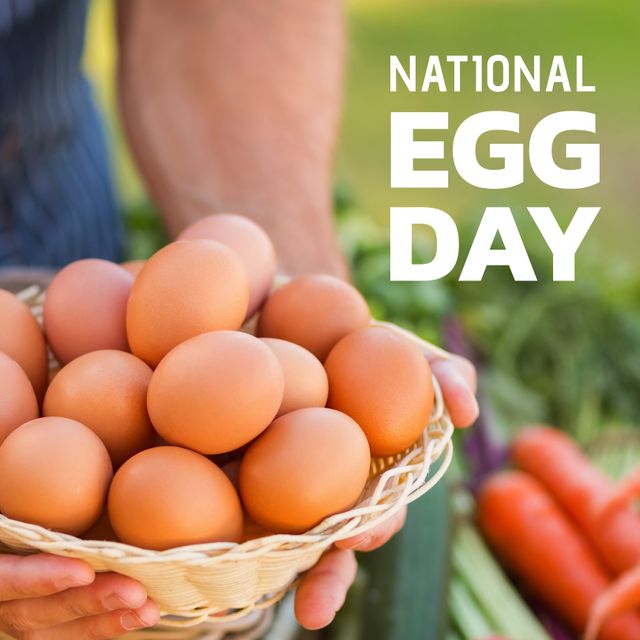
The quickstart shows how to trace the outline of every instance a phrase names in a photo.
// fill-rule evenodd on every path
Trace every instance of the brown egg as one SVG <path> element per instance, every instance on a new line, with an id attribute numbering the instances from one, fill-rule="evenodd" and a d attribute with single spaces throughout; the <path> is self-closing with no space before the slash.
<path id="1" fill-rule="evenodd" d="M 101 349 L 128 350 L 125 322 L 126 305 L 134 278 L 119 265 L 100 259 L 86 259 L 74 262 L 62 269 L 54 278 L 47 289 L 43 311 L 45 332 L 52 351 L 61 364 L 65 364 L 82 354 Z"/>
<path id="2" fill-rule="evenodd" d="M 146 262 L 146 260 L 139 259 L 137 260 L 132 260 L 121 263 L 122 268 L 123 268 L 135 278 L 139 273 Z"/>
<path id="3" fill-rule="evenodd" d="M 370 315 L 366 302 L 360 293 L 352 286 L 336 277 L 325 275 L 309 275 L 295 278 L 274 292 L 267 300 L 260 315 L 257 336 L 279 338 L 301 345 L 323 362 L 331 349 L 342 337 L 355 330 L 368 325 L 370 321 Z"/>
<path id="4" fill-rule="evenodd" d="M 192 337 L 210 331 L 239 328 L 245 318 L 249 294 L 249 284 L 242 262 L 232 250 L 222 244 L 207 240 L 174 242 L 166 246 L 149 259 L 138 276 L 132 290 L 127 310 L 127 331 L 132 352 L 153 367 L 175 346 Z"/>
<path id="5" fill-rule="evenodd" d="M 197 453 L 177 447 L 159 447 L 140 452 L 125 463 L 115 474 L 109 494 L 108 504 L 110 520 L 117 535 L 123 542 L 149 549 L 163 550 L 169 548 L 209 542 L 238 541 L 242 533 L 243 520 L 242 509 L 236 491 L 224 473 L 211 461 Z"/>
<path id="6" fill-rule="evenodd" d="M 129 353 L 115 350 L 102 350 L 83 355 L 63 367 L 50 384 L 45 397 L 43 411 L 44 415 L 72 418 L 82 423 L 94 431 L 106 446 L 115 468 L 131 456 L 145 448 L 152 446 L 155 434 L 147 413 L 146 402 L 147 391 L 152 371 L 144 362 Z"/>
<path id="7" fill-rule="evenodd" d="M 351 508 L 362 493 L 368 478 L 370 463 L 369 446 L 362 430 L 351 418 L 334 410 L 322 408 L 311 408 L 296 411 L 278 418 L 256 441 L 249 449 L 242 460 L 240 471 L 240 486 L 243 503 L 250 517 L 269 531 L 285 533 L 301 533 L 314 527 L 328 516 Z"/>
<path id="8" fill-rule="evenodd" d="M 7 517 L 75 535 L 85 532 L 99 517 L 103 509 L 112 471 L 108 452 L 98 437 L 89 429 L 77 421 L 54 417 L 45 417 L 31 421 L 14 430 L 0 446 L 0 511 Z"/>
<path id="9" fill-rule="evenodd" d="M 13 294 L 0 288 L 0 350 L 16 361 L 26 373 L 36 393 L 37 399 L 41 401 L 45 391 L 48 377 L 48 360 L 45 340 L 38 323 L 28 307 Z"/>
<path id="10" fill-rule="evenodd" d="M 237 449 L 254 438 L 268 426 L 275 416 L 282 402 L 284 383 L 282 370 L 273 352 L 257 338 L 241 332 L 219 331 L 197 336 L 173 349 L 160 363 L 152 376 L 148 393 L 148 408 L 152 423 L 161 436 L 170 443 L 184 446 L 204 454 L 217 454 Z"/>
<path id="11" fill-rule="evenodd" d="M 261 305 L 271 289 L 276 272 L 277 263 L 275 250 L 267 234 L 261 227 L 251 220 L 243 216 L 229 213 L 219 213 L 202 218 L 189 226 L 180 233 L 177 240 L 188 240 L 199 239 L 212 240 L 222 243 L 235 251 L 242 261 L 248 275 L 250 287 L 250 295 L 247 313 L 247 317 L 252 316 Z"/>
<path id="12" fill-rule="evenodd" d="M 390 329 L 378 327 L 371 327 L 356 331 L 341 340 L 330 353 L 325 365 L 329 380 L 329 393 L 328 406 L 343 412 L 352 417 L 364 430 L 374 456 L 391 455 L 402 451 L 416 441 L 428 423 L 433 408 L 434 394 L 430 367 L 419 347 Z"/>
<path id="13" fill-rule="evenodd" d="M 0 445 L 14 429 L 27 422 L 39 417 L 39 411 L 38 402 L 33 388 L 26 374 L 17 362 L 0 351 Z"/>
<path id="14" fill-rule="evenodd" d="M 262 341 L 273 351 L 283 370 L 284 376 L 284 393 L 282 402 L 277 415 L 282 415 L 298 409 L 313 407 L 325 407 L 328 395 L 328 381 L 326 373 L 320 361 L 311 353 L 299 345 L 283 340 L 272 338 L 263 338 Z"/>

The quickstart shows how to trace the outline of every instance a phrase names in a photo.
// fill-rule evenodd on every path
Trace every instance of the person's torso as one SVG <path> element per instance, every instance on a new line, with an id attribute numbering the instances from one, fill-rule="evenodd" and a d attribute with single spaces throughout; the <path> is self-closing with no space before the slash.
<path id="1" fill-rule="evenodd" d="M 116 259 L 120 258 L 120 230 L 102 132 L 88 84 L 81 67 L 87 5 L 86 0 L 0 0 L 0 264 L 61 265 L 75 259 L 92 256 Z"/>

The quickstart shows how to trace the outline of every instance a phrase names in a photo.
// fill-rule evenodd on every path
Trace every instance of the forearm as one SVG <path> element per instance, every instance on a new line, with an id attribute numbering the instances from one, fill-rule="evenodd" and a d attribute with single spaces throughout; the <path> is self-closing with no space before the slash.
<path id="1" fill-rule="evenodd" d="M 320 270 L 342 274 L 344 269 L 333 226 L 331 194 L 332 166 L 341 99 L 343 55 L 343 24 L 339 0 L 188 0 L 121 0 L 119 15 L 120 56 L 119 81 L 122 115 L 131 148 L 153 199 L 162 212 L 172 235 L 199 217 L 215 211 L 233 211 L 253 217 L 271 235 L 285 270 L 296 273 Z"/>

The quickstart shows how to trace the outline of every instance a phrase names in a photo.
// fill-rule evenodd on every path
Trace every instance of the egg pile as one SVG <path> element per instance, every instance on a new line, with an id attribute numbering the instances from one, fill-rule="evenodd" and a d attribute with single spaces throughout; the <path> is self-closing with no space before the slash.
<path id="1" fill-rule="evenodd" d="M 97 259 L 80 260 L 61 269 L 47 289 L 43 310 L 44 332 L 26 305 L 9 292 L 0 290 L 0 510 L 7 517 L 90 539 L 116 540 L 158 551 L 188 544 L 243 540 L 270 533 L 301 533 L 314 527 L 326 517 L 353 507 L 368 480 L 371 457 L 398 454 L 416 441 L 430 418 L 434 399 L 430 367 L 419 347 L 389 329 L 373 326 L 365 299 L 348 283 L 327 275 L 301 275 L 272 291 L 277 268 L 276 254 L 267 233 L 249 219 L 231 214 L 217 214 L 198 221 L 145 262 L 120 265 Z M 47 348 L 61 366 L 49 381 Z"/>

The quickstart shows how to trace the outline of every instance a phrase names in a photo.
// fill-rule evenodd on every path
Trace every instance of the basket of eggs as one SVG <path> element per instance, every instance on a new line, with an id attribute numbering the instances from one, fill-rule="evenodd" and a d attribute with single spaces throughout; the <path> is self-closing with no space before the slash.
<path id="1" fill-rule="evenodd" d="M 352 285 L 327 275 L 302 276 L 274 285 L 277 258 L 267 234 L 251 220 L 230 214 L 218 214 L 198 221 L 143 264 L 119 265 L 101 260 L 81 260 L 61 269 L 44 292 L 35 286 L 16 296 L 0 289 L 0 481 L 0 548 L 20 553 L 45 552 L 84 559 L 97 571 L 113 571 L 138 579 L 163 611 L 163 624 L 183 626 L 232 620 L 276 602 L 335 541 L 367 531 L 427 491 L 444 474 L 452 457 L 452 424 L 424 352 L 438 350 L 398 327 L 372 320 L 365 300 Z"/>

